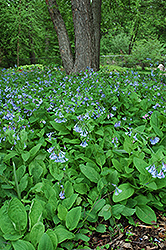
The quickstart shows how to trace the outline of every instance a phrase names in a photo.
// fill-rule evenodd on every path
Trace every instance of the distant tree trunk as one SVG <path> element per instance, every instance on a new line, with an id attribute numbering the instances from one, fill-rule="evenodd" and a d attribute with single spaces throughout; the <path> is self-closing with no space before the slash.
<path id="1" fill-rule="evenodd" d="M 66 27 L 57 5 L 56 0 L 46 0 L 47 6 L 57 34 L 59 43 L 60 52 L 63 64 L 67 74 L 76 73 L 82 71 L 86 71 L 87 67 L 91 68 L 95 71 L 99 70 L 100 43 L 100 30 L 101 8 L 101 0 L 92 0 L 94 1 L 86 0 L 71 0 L 73 17 L 74 28 L 75 36 L 75 60 L 71 51 L 71 47 Z"/>
<path id="2" fill-rule="evenodd" d="M 17 67 L 19 67 L 19 60 L 20 46 L 20 39 L 21 25 L 21 0 L 19 2 L 19 23 L 18 30 L 17 45 Z"/>

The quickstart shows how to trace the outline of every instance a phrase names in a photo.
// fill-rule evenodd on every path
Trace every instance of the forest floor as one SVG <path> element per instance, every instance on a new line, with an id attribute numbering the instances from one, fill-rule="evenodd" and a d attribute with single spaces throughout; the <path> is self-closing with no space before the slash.
<path id="1" fill-rule="evenodd" d="M 113 235 L 112 236 L 109 230 L 102 234 L 94 232 L 90 237 L 90 240 L 88 245 L 91 249 L 98 250 L 123 250 L 127 249 L 136 250 L 146 250 L 161 249 L 166 250 L 166 217 L 162 215 L 162 213 L 157 212 L 157 222 L 153 225 L 149 225 L 145 224 L 135 217 L 133 217 L 134 223 L 135 221 L 135 226 L 128 223 L 127 219 L 123 218 L 123 219 L 117 221 L 117 225 L 114 229 Z M 81 246 L 83 242 L 79 241 Z M 107 228 L 110 225 L 106 225 Z"/>

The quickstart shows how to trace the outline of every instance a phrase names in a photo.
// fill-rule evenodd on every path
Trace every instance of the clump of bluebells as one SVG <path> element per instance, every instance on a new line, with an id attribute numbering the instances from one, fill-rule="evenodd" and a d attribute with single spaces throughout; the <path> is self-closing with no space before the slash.
<path id="1" fill-rule="evenodd" d="M 41 237 L 32 238 L 34 233 L 38 234 L 37 227 L 41 227 L 45 238 L 54 245 L 55 250 L 59 246 L 63 248 L 66 240 L 72 244 L 75 236 L 76 241 L 86 236 L 84 224 L 98 223 L 103 219 L 112 225 L 114 219 L 120 219 L 124 216 L 130 220 L 133 214 L 137 215 L 139 219 L 150 225 L 156 218 L 153 208 L 164 211 L 166 207 L 166 151 L 165 147 L 166 143 L 165 92 L 165 80 L 157 71 L 147 76 L 142 76 L 137 72 L 133 71 L 115 72 L 95 72 L 89 69 L 81 74 L 68 76 L 62 71 L 56 67 L 41 67 L 36 69 L 34 65 L 32 70 L 5 69 L 0 72 L 0 141 L 1 183 L 2 191 L 0 195 L 0 228 L 3 234 L 3 240 L 11 244 L 20 244 L 20 240 L 15 238 L 17 243 L 13 243 L 7 235 L 18 235 L 16 215 L 10 210 L 15 207 L 22 211 L 20 235 L 24 235 L 26 240 L 35 247 L 42 243 L 37 240 Z M 27 225 L 25 214 L 29 217 L 30 225 Z M 10 224 L 7 230 L 2 223 Z M 30 233 L 26 235 L 26 227 Z M 16 227 L 11 226 L 15 223 Z"/>

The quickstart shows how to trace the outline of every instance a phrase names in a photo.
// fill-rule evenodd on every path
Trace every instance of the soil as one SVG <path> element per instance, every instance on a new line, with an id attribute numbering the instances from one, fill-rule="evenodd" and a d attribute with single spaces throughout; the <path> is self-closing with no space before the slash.
<path id="1" fill-rule="evenodd" d="M 90 239 L 88 243 L 88 247 L 95 250 L 124 250 L 128 249 L 133 250 L 146 250 L 161 249 L 166 250 L 166 217 L 161 213 L 157 212 L 157 222 L 152 225 L 148 225 L 141 222 L 138 218 L 134 217 L 133 218 L 134 225 L 129 224 L 127 219 L 124 218 L 115 222 L 118 224 L 114 228 L 113 232 L 106 230 L 106 232 L 102 234 L 95 232 L 89 235 Z M 80 240 L 79 244 L 84 246 L 84 242 Z M 109 226 L 106 221 L 105 227 L 108 229 Z"/>

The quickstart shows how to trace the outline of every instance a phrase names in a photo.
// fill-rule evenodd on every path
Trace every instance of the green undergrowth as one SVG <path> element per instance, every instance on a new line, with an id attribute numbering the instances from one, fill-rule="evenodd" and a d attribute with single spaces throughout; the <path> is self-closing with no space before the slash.
<path id="1" fill-rule="evenodd" d="M 88 249 L 88 244 L 92 230 L 104 234 L 108 229 L 113 234 L 116 220 L 126 217 L 129 223 L 134 224 L 133 215 L 137 216 L 143 223 L 152 224 L 156 222 L 155 210 L 166 211 L 166 149 L 165 82 L 165 78 L 161 76 L 158 71 L 152 71 L 150 75 L 143 77 L 136 71 L 110 72 L 102 70 L 98 73 L 88 70 L 84 73 L 68 76 L 58 67 L 38 67 L 5 70 L 1 70 L 0 77 L 0 179 L 1 190 L 0 195 L 0 248 L 5 250 L 14 249 L 40 250 L 65 249 Z M 105 225 L 109 222 L 109 228 Z"/>

